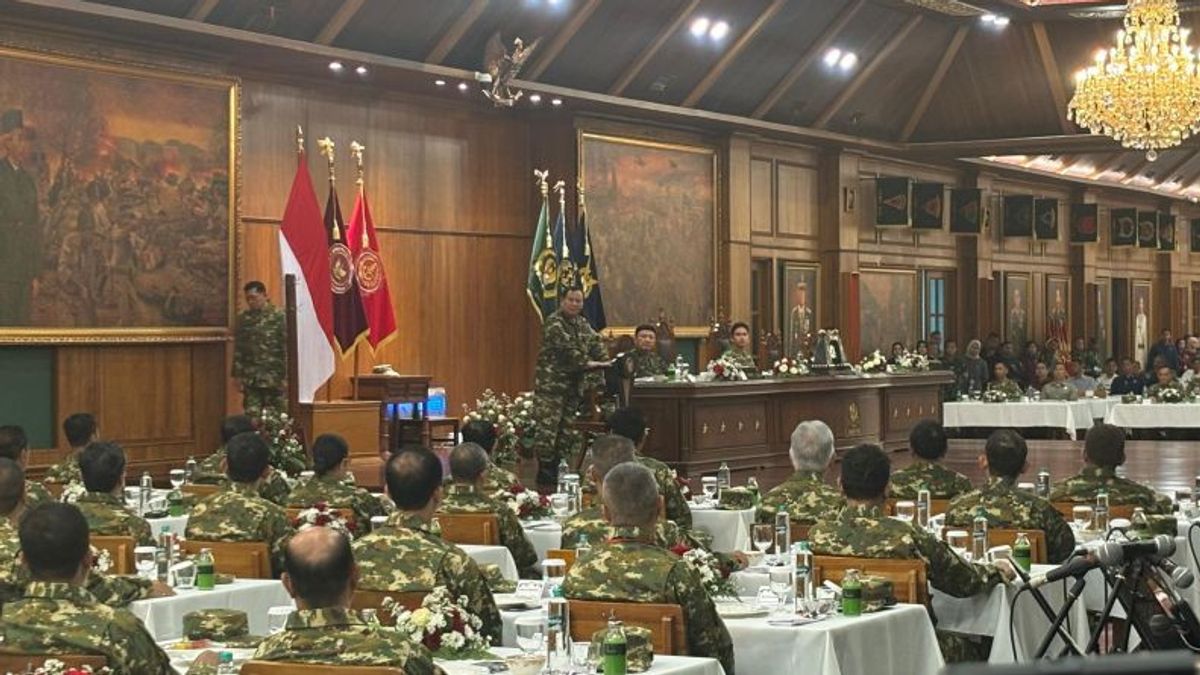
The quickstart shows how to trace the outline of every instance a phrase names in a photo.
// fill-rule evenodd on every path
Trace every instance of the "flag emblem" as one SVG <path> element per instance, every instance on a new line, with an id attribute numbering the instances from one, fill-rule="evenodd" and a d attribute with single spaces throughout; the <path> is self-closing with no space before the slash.
<path id="1" fill-rule="evenodd" d="M 359 284 L 361 291 L 368 294 L 378 290 L 384 279 L 384 273 L 381 260 L 376 252 L 370 249 L 364 249 L 358 258 L 357 272 Z"/>
<path id="2" fill-rule="evenodd" d="M 354 267 L 350 251 L 344 244 L 336 243 L 330 246 L 330 254 L 331 286 L 334 293 L 339 294 L 348 292 L 351 288 L 354 276 Z"/>

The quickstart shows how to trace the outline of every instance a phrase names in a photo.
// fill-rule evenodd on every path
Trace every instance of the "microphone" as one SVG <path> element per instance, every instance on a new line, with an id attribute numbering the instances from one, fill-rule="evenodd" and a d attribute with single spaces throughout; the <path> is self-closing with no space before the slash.
<path id="1" fill-rule="evenodd" d="M 1093 552 L 1089 552 L 1071 559 L 1046 573 L 1030 577 L 1023 585 L 1034 590 L 1046 584 L 1070 577 L 1078 577 L 1093 569 L 1102 565 L 1099 556 Z"/>
<path id="2" fill-rule="evenodd" d="M 1168 558 L 1174 554 L 1176 550 L 1175 538 L 1160 534 L 1149 540 L 1143 540 L 1124 542 L 1107 542 L 1096 549 L 1095 555 L 1102 565 L 1109 567 L 1119 565 L 1128 560 L 1144 556 L 1152 556 L 1164 558 Z"/>
<path id="3" fill-rule="evenodd" d="M 1188 588 L 1193 584 L 1195 579 L 1193 573 L 1187 568 L 1179 565 L 1169 558 L 1161 558 L 1154 561 L 1154 564 L 1169 574 L 1177 589 L 1184 589 Z"/>

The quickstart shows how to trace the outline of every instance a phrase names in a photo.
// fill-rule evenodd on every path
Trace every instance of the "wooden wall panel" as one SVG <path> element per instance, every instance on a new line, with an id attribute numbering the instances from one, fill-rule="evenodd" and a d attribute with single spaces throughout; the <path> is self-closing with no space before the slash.
<path id="1" fill-rule="evenodd" d="M 778 206 L 778 231 L 779 235 L 815 237 L 818 211 L 818 185 L 816 169 L 779 162 L 777 166 Z"/>
<path id="2" fill-rule="evenodd" d="M 752 234 L 771 234 L 774 228 L 774 216 L 775 210 L 773 194 L 773 162 L 768 159 L 752 159 L 750 163 L 750 205 L 751 211 L 750 220 Z"/>

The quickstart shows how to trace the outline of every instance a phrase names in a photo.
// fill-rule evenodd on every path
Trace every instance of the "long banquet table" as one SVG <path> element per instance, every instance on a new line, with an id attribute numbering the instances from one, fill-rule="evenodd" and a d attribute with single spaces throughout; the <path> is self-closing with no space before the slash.
<path id="1" fill-rule="evenodd" d="M 1078 429 L 1091 429 L 1098 408 L 1104 407 L 1104 399 L 1081 399 L 1076 401 L 1015 401 L 999 403 L 989 403 L 977 401 L 960 401 L 944 403 L 944 426 L 951 428 L 972 427 L 995 428 L 1029 428 L 1046 427 L 1064 430 L 1073 441 Z"/>

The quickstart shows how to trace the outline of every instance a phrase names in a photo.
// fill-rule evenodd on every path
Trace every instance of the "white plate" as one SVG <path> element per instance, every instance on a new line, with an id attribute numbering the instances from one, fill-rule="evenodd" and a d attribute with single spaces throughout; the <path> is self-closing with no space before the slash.
<path id="1" fill-rule="evenodd" d="M 493 597 L 498 608 L 511 610 L 534 609 L 539 608 L 541 604 L 540 600 L 533 600 L 527 597 L 521 596 L 514 593 L 495 593 Z"/>
<path id="2" fill-rule="evenodd" d="M 724 603 L 715 603 L 717 613 L 723 618 L 747 618 L 761 616 L 766 616 L 771 610 L 764 608 L 759 608 L 750 603 L 728 602 Z"/>

